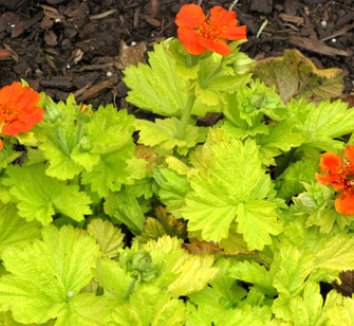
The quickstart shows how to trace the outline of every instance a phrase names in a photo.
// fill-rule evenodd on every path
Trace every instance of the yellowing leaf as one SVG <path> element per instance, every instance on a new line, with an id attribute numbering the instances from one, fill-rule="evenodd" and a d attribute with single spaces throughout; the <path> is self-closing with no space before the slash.
<path id="1" fill-rule="evenodd" d="M 265 59 L 258 62 L 255 69 L 255 75 L 262 80 L 269 86 L 275 86 L 283 101 L 288 102 L 292 96 L 298 97 L 303 96 L 308 98 L 320 100 L 333 98 L 341 96 L 343 89 L 343 85 L 342 81 L 343 75 L 341 70 L 335 68 L 322 70 L 317 68 L 314 64 L 297 50 L 286 50 L 283 57 L 274 57 Z"/>
<path id="2" fill-rule="evenodd" d="M 106 325 L 110 318 L 110 305 L 107 299 L 103 297 L 96 297 L 94 293 L 79 293 L 93 279 L 93 272 L 99 252 L 98 247 L 93 239 L 82 231 L 74 229 L 70 226 L 64 226 L 59 230 L 52 226 L 42 229 L 43 241 L 35 240 L 24 246 L 10 246 L 3 252 L 3 262 L 8 273 L 0 277 L 0 311 L 11 310 L 14 318 L 17 322 L 42 324 L 57 317 L 56 325 L 64 326 L 65 325 L 102 326 Z"/>
<path id="3" fill-rule="evenodd" d="M 103 252 L 104 256 L 112 258 L 118 255 L 119 249 L 123 247 L 123 241 L 124 235 L 120 229 L 113 226 L 113 224 L 108 221 L 106 221 L 97 218 L 92 220 L 87 227 L 88 233 L 95 238 L 100 247 L 101 251 Z"/>

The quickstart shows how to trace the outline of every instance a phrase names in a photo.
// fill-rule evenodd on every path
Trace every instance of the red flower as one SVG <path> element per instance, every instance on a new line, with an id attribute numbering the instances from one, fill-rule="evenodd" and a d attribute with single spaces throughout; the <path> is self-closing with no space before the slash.
<path id="1" fill-rule="evenodd" d="M 0 89 L 0 132 L 5 135 L 13 136 L 31 129 L 32 127 L 43 119 L 44 110 L 38 107 L 40 97 L 38 93 L 29 87 L 23 86 L 17 82 L 15 82 L 10 85 L 4 87 Z"/>
<path id="2" fill-rule="evenodd" d="M 323 184 L 328 185 L 332 185 L 335 190 L 340 192 L 335 201 L 335 207 L 337 212 L 348 215 L 354 215 L 354 145 L 350 145 L 345 148 L 344 161 L 341 157 L 334 153 L 329 152 L 325 153 L 321 156 L 320 166 L 321 170 L 326 175 L 316 174 L 317 180 Z"/>
<path id="3" fill-rule="evenodd" d="M 237 26 L 237 20 L 235 12 L 228 11 L 219 6 L 213 7 L 210 11 L 210 16 L 206 17 L 201 7 L 194 4 L 188 4 L 182 6 L 176 17 L 176 23 L 178 27 L 177 33 L 179 38 L 187 50 L 190 54 L 198 55 L 203 53 L 207 50 L 213 51 L 225 56 L 231 52 L 231 49 L 224 40 L 231 40 L 246 39 L 246 26 Z"/>

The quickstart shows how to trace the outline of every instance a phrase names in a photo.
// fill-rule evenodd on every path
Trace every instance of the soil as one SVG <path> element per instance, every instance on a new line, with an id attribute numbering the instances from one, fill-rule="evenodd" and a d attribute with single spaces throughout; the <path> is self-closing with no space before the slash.
<path id="1" fill-rule="evenodd" d="M 46 92 L 57 100 L 63 100 L 73 91 L 79 102 L 90 102 L 95 106 L 112 102 L 119 107 L 125 107 L 126 88 L 121 80 L 123 67 L 141 60 L 153 43 L 176 34 L 174 19 L 181 5 L 192 2 L 185 0 L 49 0 L 44 1 L 24 0 L 0 0 L 0 87 L 23 77 L 35 89 Z M 243 50 L 256 59 L 281 55 L 284 49 L 298 48 L 313 60 L 319 68 L 338 67 L 343 69 L 345 76 L 345 93 L 352 93 L 354 84 L 354 0 L 250 0 L 228 1 L 198 0 L 206 10 L 217 4 L 226 8 L 234 6 L 241 24 L 246 24 L 248 28 L 248 42 L 243 45 Z"/>

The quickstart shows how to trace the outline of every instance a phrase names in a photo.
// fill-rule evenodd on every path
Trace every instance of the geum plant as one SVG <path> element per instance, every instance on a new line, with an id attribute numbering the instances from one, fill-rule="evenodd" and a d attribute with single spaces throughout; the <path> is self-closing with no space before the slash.
<path id="1" fill-rule="evenodd" d="M 235 12 L 214 6 L 206 16 L 198 5 L 183 5 L 177 16 L 178 39 L 168 39 L 154 46 L 147 62 L 125 69 L 124 81 L 130 89 L 127 101 L 150 113 L 151 120 L 141 120 L 110 105 L 93 110 L 89 106 L 76 104 L 72 95 L 66 102 L 55 103 L 45 94 L 40 95 L 24 83 L 15 83 L 0 90 L 1 152 L 0 254 L 2 262 L 0 281 L 0 320 L 3 325 L 63 325 L 67 326 L 126 325 L 162 326 L 185 325 L 253 325 L 354 325 L 354 299 L 350 296 L 344 296 L 330 286 L 342 271 L 354 269 L 353 205 L 354 187 L 354 156 L 353 152 L 354 110 L 341 101 L 330 99 L 341 94 L 340 73 L 335 69 L 319 71 L 297 51 L 287 51 L 283 57 L 256 63 L 239 50 L 239 46 L 246 38 L 245 26 L 238 26 Z"/>

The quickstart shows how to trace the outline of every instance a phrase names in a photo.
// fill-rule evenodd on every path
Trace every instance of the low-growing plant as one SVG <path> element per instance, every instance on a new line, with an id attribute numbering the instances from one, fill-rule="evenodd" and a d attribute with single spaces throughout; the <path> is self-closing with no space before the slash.
<path id="1" fill-rule="evenodd" d="M 0 256 L 2 261 L 0 277 L 0 325 L 98 326 L 103 325 L 186 326 L 263 325 L 354 325 L 354 302 L 347 284 L 346 297 L 337 291 L 340 272 L 354 270 L 354 156 L 353 152 L 354 110 L 341 100 L 335 100 L 342 92 L 340 71 L 336 69 L 319 70 L 296 50 L 288 50 L 283 57 L 256 62 L 240 51 L 239 46 L 246 38 L 246 27 L 238 26 L 235 12 L 214 6 L 207 17 L 198 5 L 183 5 L 177 16 L 178 37 L 161 41 L 148 54 L 148 62 L 125 68 L 124 81 L 129 89 L 126 101 L 150 114 L 151 120 L 143 120 L 111 105 L 92 110 L 89 105 L 77 104 L 71 95 L 66 102 L 55 103 L 48 95 L 35 93 L 25 82 L 12 84 L 0 90 L 1 149 L 0 154 Z"/>

